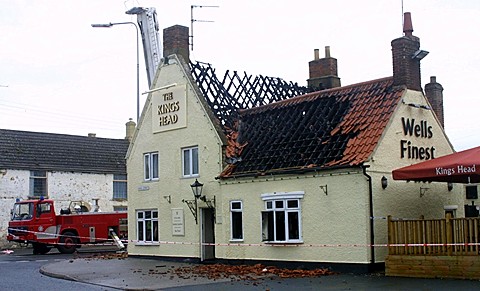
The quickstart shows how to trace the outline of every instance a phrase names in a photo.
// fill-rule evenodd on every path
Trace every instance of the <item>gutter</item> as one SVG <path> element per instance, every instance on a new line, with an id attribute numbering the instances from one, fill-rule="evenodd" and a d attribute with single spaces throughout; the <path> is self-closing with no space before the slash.
<path id="1" fill-rule="evenodd" d="M 367 174 L 366 170 L 371 166 L 367 165 L 362 165 L 363 173 L 367 178 L 369 185 L 369 220 L 370 232 L 370 236 L 371 262 L 373 264 L 375 264 L 375 251 L 374 247 L 375 239 L 373 214 L 374 216 L 373 209 L 373 195 L 372 184 L 372 180 L 371 176 Z"/>

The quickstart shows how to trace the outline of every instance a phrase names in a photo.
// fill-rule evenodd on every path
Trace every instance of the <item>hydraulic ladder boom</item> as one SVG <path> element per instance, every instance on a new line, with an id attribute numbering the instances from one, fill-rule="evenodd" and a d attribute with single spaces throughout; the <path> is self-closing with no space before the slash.
<path id="1" fill-rule="evenodd" d="M 130 15 L 137 14 L 137 22 L 141 32 L 142 40 L 144 51 L 145 60 L 148 82 L 149 88 L 151 87 L 153 80 L 155 76 L 158 65 L 162 56 L 162 51 L 161 44 L 158 33 L 159 27 L 157 20 L 156 8 L 150 7 L 152 8 L 135 7 L 125 12 Z"/>

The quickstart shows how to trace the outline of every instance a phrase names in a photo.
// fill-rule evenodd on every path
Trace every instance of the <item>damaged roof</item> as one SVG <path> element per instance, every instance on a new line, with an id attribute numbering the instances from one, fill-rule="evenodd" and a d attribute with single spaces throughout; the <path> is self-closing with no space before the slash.
<path id="1" fill-rule="evenodd" d="M 124 139 L 113 139 L 46 133 L 21 131 L 0 129 L 0 168 L 26 170 L 65 171 L 72 172 L 95 173 L 126 174 L 126 165 L 125 156 L 129 145 L 129 141 Z"/>
<path id="2" fill-rule="evenodd" d="M 274 174 L 302 172 L 335 167 L 358 166 L 365 162 L 374 150 L 390 118 L 404 91 L 405 86 L 393 86 L 393 78 L 389 77 L 357 84 L 310 93 L 270 104 L 240 111 L 239 115 L 232 128 L 226 128 L 228 143 L 226 151 L 226 158 L 228 165 L 218 178 L 226 178 L 246 176 L 257 176 Z"/>

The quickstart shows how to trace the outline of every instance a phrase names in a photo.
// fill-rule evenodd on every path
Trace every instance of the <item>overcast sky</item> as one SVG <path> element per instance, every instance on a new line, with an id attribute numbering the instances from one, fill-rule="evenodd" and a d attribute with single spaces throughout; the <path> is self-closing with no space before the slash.
<path id="1" fill-rule="evenodd" d="M 323 58 L 325 46 L 331 46 L 331 56 L 337 58 L 339 75 L 343 86 L 392 75 L 391 40 L 402 36 L 402 0 L 340 0 L 334 1 L 288 0 L 247 0 L 239 1 L 217 0 L 134 1 L 130 0 L 42 0 L 0 0 L 0 128 L 81 135 L 96 133 L 98 137 L 125 138 L 125 124 L 129 118 L 136 119 L 136 31 L 133 25 L 120 25 L 109 28 L 91 28 L 92 23 L 136 21 L 136 16 L 125 15 L 125 11 L 135 6 L 156 8 L 161 29 L 177 24 L 191 27 L 191 5 L 218 6 L 193 9 L 194 27 L 194 49 L 191 55 L 192 59 L 210 63 L 220 72 L 225 69 L 282 78 L 305 86 L 308 78 L 308 62 L 313 59 L 313 51 L 318 48 Z M 403 12 L 411 12 L 415 36 L 420 38 L 421 48 L 431 53 L 421 63 L 423 87 L 433 75 L 444 88 L 445 130 L 456 151 L 480 145 L 480 91 L 477 86 L 480 82 L 480 0 L 403 0 Z M 148 90 L 143 53 L 140 43 L 140 93 Z M 140 95 L 142 108 L 147 95 Z"/>

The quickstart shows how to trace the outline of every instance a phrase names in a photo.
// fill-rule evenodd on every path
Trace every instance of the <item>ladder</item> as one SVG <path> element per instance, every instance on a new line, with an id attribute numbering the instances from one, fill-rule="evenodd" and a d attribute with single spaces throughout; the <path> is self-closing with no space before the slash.
<path id="1" fill-rule="evenodd" d="M 153 80 L 155 76 L 158 65 L 162 56 L 162 52 L 161 43 L 159 40 L 158 29 L 159 31 L 159 25 L 157 19 L 156 9 L 152 7 L 148 8 L 139 7 L 135 7 L 125 12 L 131 15 L 136 14 L 138 26 L 140 30 L 142 38 L 147 76 L 149 88 L 151 87 Z"/>
<path id="2" fill-rule="evenodd" d="M 113 228 L 109 228 L 109 233 L 110 235 L 113 239 L 118 248 L 121 250 L 125 249 L 125 246 L 121 240 L 115 232 Z"/>

